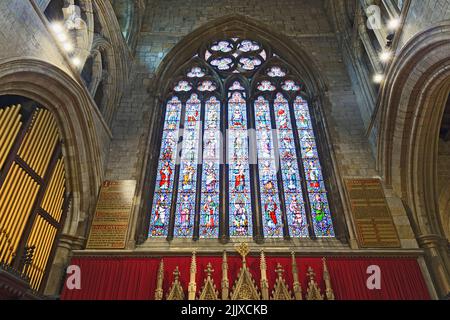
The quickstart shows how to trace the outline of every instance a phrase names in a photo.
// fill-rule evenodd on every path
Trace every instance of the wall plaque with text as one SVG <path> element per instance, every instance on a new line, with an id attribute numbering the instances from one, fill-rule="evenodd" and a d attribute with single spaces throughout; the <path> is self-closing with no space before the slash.
<path id="1" fill-rule="evenodd" d="M 105 181 L 102 185 L 97 203 L 96 210 L 87 244 L 87 249 L 124 249 L 126 241 L 128 226 L 131 213 L 133 206 L 133 201 L 136 185 L 136 180 L 119 180 L 117 181 Z"/>
<path id="2" fill-rule="evenodd" d="M 364 248 L 396 248 L 400 247 L 400 242 L 397 231 L 384 194 L 381 183 L 379 179 L 347 179 L 346 184 L 357 234 L 360 246 Z"/>

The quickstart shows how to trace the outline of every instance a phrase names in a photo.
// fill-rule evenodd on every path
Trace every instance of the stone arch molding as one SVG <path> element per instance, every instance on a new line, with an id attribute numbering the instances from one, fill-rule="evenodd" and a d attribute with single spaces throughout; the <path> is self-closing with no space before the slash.
<path id="1" fill-rule="evenodd" d="M 150 117 L 150 123 L 143 161 L 140 179 L 138 185 L 139 198 L 146 199 L 151 188 L 149 178 L 156 169 L 155 164 L 158 154 L 150 147 L 158 144 L 162 113 L 162 108 L 159 108 L 175 73 L 198 53 L 198 49 L 205 43 L 221 37 L 228 37 L 234 35 L 250 38 L 269 44 L 278 51 L 283 53 L 283 59 L 290 69 L 305 86 L 307 95 L 310 99 L 313 105 L 317 107 L 324 130 L 324 140 L 331 141 L 327 133 L 326 118 L 322 109 L 329 105 L 327 96 L 327 85 L 316 64 L 300 46 L 287 36 L 273 31 L 265 25 L 246 16 L 238 15 L 228 15 L 223 17 L 210 21 L 191 32 L 174 46 L 158 66 L 155 77 L 148 89 L 149 93 L 153 98 L 153 111 Z M 135 239 L 139 245 L 145 241 L 150 208 L 151 204 L 145 201 L 141 201 L 140 214 L 135 215 L 133 226 L 137 226 L 130 233 L 130 240 Z M 347 234 L 347 228 L 351 229 L 348 223 L 347 210 L 342 210 L 343 214 L 339 216 L 342 234 Z M 338 168 L 332 150 L 329 151 L 335 179 L 340 181 Z M 343 191 L 340 185 L 337 186 L 335 199 L 339 202 L 338 198 L 343 199 Z"/>
<path id="2" fill-rule="evenodd" d="M 85 238 L 87 222 L 95 204 L 96 196 L 101 181 L 102 173 L 98 135 L 95 129 L 93 112 L 95 104 L 83 88 L 71 77 L 56 67 L 45 62 L 33 59 L 21 59 L 19 60 L 9 60 L 0 64 L 0 95 L 10 94 L 23 96 L 35 101 L 49 110 L 53 113 L 58 124 L 60 134 L 63 140 L 63 151 L 66 167 L 66 178 L 69 190 L 72 194 L 73 198 L 63 231 L 63 235 L 76 240 Z"/>
<path id="3" fill-rule="evenodd" d="M 449 267 L 447 245 L 439 213 L 439 197 L 437 183 L 437 163 L 439 130 L 450 89 L 450 19 L 432 26 L 412 38 L 401 50 L 388 71 L 378 104 L 379 112 L 377 165 L 387 185 L 391 186 L 402 199 L 409 213 L 409 218 L 421 248 L 433 249 L 430 254 L 436 256 L 432 263 L 435 273 L 439 278 L 439 290 L 444 296 L 450 292 Z"/>
<path id="4" fill-rule="evenodd" d="M 221 36 L 226 37 L 232 34 L 237 34 L 243 37 L 254 38 L 271 44 L 271 46 L 283 53 L 283 59 L 292 67 L 292 71 L 296 72 L 305 85 L 311 97 L 315 97 L 318 92 L 327 92 L 327 87 L 316 64 L 302 48 L 288 37 L 270 30 L 267 26 L 246 16 L 240 15 L 228 15 L 208 22 L 190 33 L 179 42 L 171 50 L 164 58 L 157 70 L 155 79 L 151 91 L 158 93 L 164 92 L 174 72 L 197 53 L 198 48 L 204 43 Z"/>

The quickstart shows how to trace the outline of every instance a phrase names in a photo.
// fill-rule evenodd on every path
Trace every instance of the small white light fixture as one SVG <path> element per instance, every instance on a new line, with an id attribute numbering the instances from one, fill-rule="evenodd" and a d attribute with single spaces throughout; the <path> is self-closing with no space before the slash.
<path id="1" fill-rule="evenodd" d="M 67 52 L 69 52 L 69 53 L 73 51 L 74 49 L 73 45 L 69 42 L 64 42 L 62 45 L 64 50 Z"/>
<path id="2" fill-rule="evenodd" d="M 57 34 L 64 32 L 64 27 L 62 23 L 58 22 L 53 22 L 51 25 L 51 27 L 52 31 L 56 33 Z"/>
<path id="3" fill-rule="evenodd" d="M 384 79 L 384 75 L 382 74 L 378 74 L 378 73 L 374 75 L 373 80 L 375 83 L 380 84 Z"/>
<path id="4" fill-rule="evenodd" d="M 396 18 L 394 18 L 389 20 L 387 25 L 389 29 L 393 31 L 398 29 L 400 26 L 400 19 Z"/>
<path id="5" fill-rule="evenodd" d="M 385 50 L 380 53 L 380 60 L 383 62 L 388 62 L 392 57 L 392 52 L 389 50 Z"/>
<path id="6" fill-rule="evenodd" d="M 64 42 L 68 40 L 68 38 L 66 34 L 62 32 L 60 34 L 59 32 L 56 36 L 57 38 L 60 42 Z"/>
<path id="7" fill-rule="evenodd" d="M 76 67 L 79 67 L 81 65 L 81 61 L 78 57 L 74 57 L 73 59 L 72 57 L 72 61 L 71 59 L 73 65 Z"/>

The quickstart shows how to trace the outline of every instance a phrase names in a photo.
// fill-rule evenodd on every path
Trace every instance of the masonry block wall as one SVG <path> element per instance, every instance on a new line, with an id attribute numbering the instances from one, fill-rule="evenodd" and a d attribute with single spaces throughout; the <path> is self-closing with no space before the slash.
<path id="1" fill-rule="evenodd" d="M 401 38 L 399 44 L 399 49 L 409 41 L 416 34 L 426 29 L 432 25 L 444 20 L 450 19 L 450 0 L 412 0 L 409 8 L 403 29 Z"/>
<path id="2" fill-rule="evenodd" d="M 352 89 L 350 78 L 345 67 L 336 36 L 325 9 L 324 0 L 256 0 L 202 1 L 198 0 L 182 1 L 168 0 L 162 1 L 148 0 L 135 57 L 130 84 L 124 93 L 115 121 L 112 127 L 113 137 L 108 168 L 106 175 L 106 179 L 140 179 L 145 158 L 144 152 L 148 138 L 150 115 L 161 106 L 153 105 L 156 92 L 148 92 L 154 79 L 155 73 L 163 58 L 178 41 L 195 29 L 208 22 L 224 15 L 235 14 L 245 15 L 264 23 L 275 31 L 288 36 L 298 43 L 307 52 L 317 65 L 328 86 L 327 95 L 331 103 L 325 112 L 333 147 L 343 178 L 360 177 L 378 177 L 374 158 L 371 152 L 355 94 Z M 395 221 L 405 247 L 417 247 L 414 237 L 400 200 L 388 193 L 389 203 L 392 207 Z"/>
<path id="3" fill-rule="evenodd" d="M 16 0 L 9 0 L 7 1 L 0 1 L 0 11 L 2 14 L 2 19 L 0 19 L 0 43 L 10 45 L 3 45 L 0 51 L 0 63 L 4 60 L 19 58 L 28 58 L 41 60 L 57 66 L 69 74 L 72 73 L 61 55 L 58 51 L 54 41 L 37 14 L 30 1 Z"/>

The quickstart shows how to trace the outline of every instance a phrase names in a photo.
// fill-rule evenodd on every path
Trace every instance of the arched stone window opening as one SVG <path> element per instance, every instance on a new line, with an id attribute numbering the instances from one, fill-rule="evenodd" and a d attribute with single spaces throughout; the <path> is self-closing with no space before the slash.
<path id="1" fill-rule="evenodd" d="M 21 96 L 0 96 L 0 243 L 0 265 L 8 270 L 13 271 L 29 284 L 32 290 L 42 293 L 55 254 L 57 241 L 62 231 L 71 199 L 66 183 L 66 173 L 62 148 L 62 142 L 56 121 L 52 113 L 35 102 Z"/>
<path id="2" fill-rule="evenodd" d="M 231 34 L 206 41 L 192 57 L 174 74 L 162 93 L 162 103 L 163 113 L 160 126 L 159 137 L 161 145 L 156 167 L 152 173 L 154 184 L 149 215 L 148 241 L 159 238 L 171 240 L 182 239 L 220 239 L 225 242 L 253 238 L 256 242 L 292 239 L 333 239 L 336 235 L 334 222 L 336 213 L 331 208 L 328 188 L 330 169 L 323 170 L 320 155 L 324 148 L 315 135 L 321 119 L 314 118 L 320 113 L 313 110 L 309 93 L 296 69 L 282 59 L 282 52 L 278 52 L 263 40 L 238 34 Z"/>

